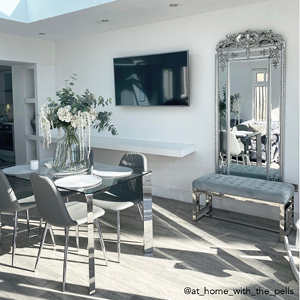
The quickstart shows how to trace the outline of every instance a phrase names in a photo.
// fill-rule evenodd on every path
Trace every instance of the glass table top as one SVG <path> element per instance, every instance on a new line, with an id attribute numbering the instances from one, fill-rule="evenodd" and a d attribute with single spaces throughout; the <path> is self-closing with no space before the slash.
<path id="1" fill-rule="evenodd" d="M 136 169 L 132 168 L 133 171 L 132 174 L 121 177 L 115 177 L 111 178 L 107 177 L 100 177 L 101 179 L 100 183 L 94 186 L 80 187 L 76 188 L 74 187 L 62 188 L 65 190 L 74 191 L 85 194 L 93 194 L 99 192 L 103 192 L 110 189 L 112 187 L 134 179 L 140 178 L 141 180 L 143 176 L 152 173 L 149 170 L 145 171 L 140 169 Z M 35 172 L 41 175 L 46 176 L 55 182 L 56 180 L 70 176 L 74 176 L 76 175 L 81 176 L 85 173 L 60 173 L 56 172 L 53 168 L 46 167 L 45 163 L 49 163 L 49 159 L 39 161 L 39 169 L 36 171 L 31 171 L 29 165 L 16 165 L 19 172 L 14 173 L 6 173 L 7 176 L 11 176 L 25 180 L 30 181 L 30 173 Z M 94 163 L 93 168 L 94 170 L 102 169 L 107 167 L 111 167 L 111 165 L 104 164 L 100 163 Z M 24 170 L 27 169 L 28 173 L 24 173 L 21 166 L 23 166 Z M 59 188 L 62 189 L 61 185 Z M 5 172 L 5 169 L 2 170 Z"/>

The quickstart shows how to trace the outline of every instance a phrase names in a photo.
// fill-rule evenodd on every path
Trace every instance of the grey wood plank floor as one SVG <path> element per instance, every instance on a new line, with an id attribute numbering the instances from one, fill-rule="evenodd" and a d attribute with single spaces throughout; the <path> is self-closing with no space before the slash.
<path id="1" fill-rule="evenodd" d="M 15 263 L 15 267 L 11 267 L 11 250 L 13 222 L 12 216 L 3 215 L 3 242 L 0 248 L 0 299 L 79 299 L 158 300 L 169 299 L 173 300 L 200 299 L 299 299 L 299 287 L 292 274 L 283 245 L 278 242 L 278 234 L 209 218 L 204 218 L 195 223 L 191 219 L 192 204 L 157 197 L 153 197 L 154 239 L 154 253 L 146 255 L 143 252 L 143 227 L 137 208 L 133 207 L 121 212 L 121 264 L 117 263 L 116 232 L 116 214 L 108 211 L 100 220 L 110 266 L 106 267 L 97 233 L 95 230 L 96 295 L 88 296 L 87 233 L 86 226 L 80 226 L 80 251 L 76 251 L 74 229 L 70 234 L 66 292 L 61 292 L 64 234 L 62 229 L 54 228 L 57 246 L 53 248 L 50 237 L 46 237 L 46 242 L 37 271 L 33 272 L 40 239 L 38 232 L 38 215 L 36 209 L 31 211 L 32 237 L 28 237 L 25 217 L 25 213 L 20 213 Z M 241 218 L 245 216 L 216 210 L 216 213 Z M 25 183 L 19 184 L 13 188 L 29 188 Z M 254 223 L 259 219 L 253 218 Z"/>

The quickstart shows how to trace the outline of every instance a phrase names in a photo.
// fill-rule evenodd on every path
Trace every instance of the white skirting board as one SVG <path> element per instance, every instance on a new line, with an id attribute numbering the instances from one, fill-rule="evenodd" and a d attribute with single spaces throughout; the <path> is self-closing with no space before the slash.
<path id="1" fill-rule="evenodd" d="M 213 207 L 215 208 L 222 209 L 239 213 L 242 213 L 259 217 L 266 218 L 274 220 L 279 220 L 279 207 L 270 206 L 266 204 L 258 204 L 251 202 L 245 202 L 236 200 L 226 199 L 223 200 L 214 198 L 213 201 Z M 182 201 L 183 202 L 192 203 L 192 192 L 171 188 L 162 187 L 157 185 L 152 185 L 152 194 L 159 197 Z M 205 202 L 204 195 L 202 195 L 201 200 L 201 204 Z M 191 219 L 192 217 L 192 210 L 191 212 Z"/>

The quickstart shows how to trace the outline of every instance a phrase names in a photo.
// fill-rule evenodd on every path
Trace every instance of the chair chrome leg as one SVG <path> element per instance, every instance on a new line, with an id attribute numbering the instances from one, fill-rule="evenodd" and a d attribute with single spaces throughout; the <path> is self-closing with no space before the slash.
<path id="1" fill-rule="evenodd" d="M 39 235 L 43 234 L 42 233 L 42 218 L 40 218 L 39 229 Z"/>
<path id="2" fill-rule="evenodd" d="M 138 202 L 137 206 L 142 222 L 143 220 L 143 212 L 142 214 L 143 206 L 143 202 L 139 203 Z"/>
<path id="3" fill-rule="evenodd" d="M 119 264 L 120 262 L 120 257 L 121 249 L 120 234 L 120 211 L 117 211 L 117 243 L 118 259 Z"/>
<path id="4" fill-rule="evenodd" d="M 0 213 L 0 247 L 2 244 L 2 225 L 1 212 Z"/>
<path id="5" fill-rule="evenodd" d="M 68 246 L 69 232 L 69 228 L 65 228 L 65 243 L 64 256 L 63 273 L 63 285 L 62 289 L 63 293 L 65 291 L 66 279 L 66 272 L 67 262 Z"/>
<path id="6" fill-rule="evenodd" d="M 29 211 L 27 208 L 26 213 L 27 225 L 28 233 L 28 237 L 30 237 L 30 222 Z"/>
<path id="7" fill-rule="evenodd" d="M 41 253 L 45 239 L 47 233 L 48 227 L 49 226 L 48 223 L 45 223 L 45 226 L 43 234 L 40 245 L 37 257 L 36 263 L 34 268 L 34 272 L 36 270 L 41 254 Z"/>
<path id="8" fill-rule="evenodd" d="M 103 237 L 99 222 L 99 220 L 97 219 L 95 219 L 95 222 L 98 229 L 100 242 L 101 246 L 104 256 L 107 267 L 108 266 L 108 262 L 105 246 Z"/>
<path id="9" fill-rule="evenodd" d="M 300 238 L 300 231 L 299 229 L 300 225 L 299 227 L 300 223 L 299 225 L 297 225 L 296 239 L 295 243 L 295 247 L 296 251 L 299 251 L 300 249 L 300 242 L 299 244 L 300 240 L 299 242 Z"/>
<path id="10" fill-rule="evenodd" d="M 79 226 L 78 225 L 76 226 L 75 227 L 76 241 L 77 251 L 79 251 Z"/>
<path id="11" fill-rule="evenodd" d="M 13 238 L 13 242 L 12 259 L 12 266 L 14 266 L 15 251 L 16 247 L 16 243 L 17 231 L 18 217 L 18 213 L 16 210 L 14 218 L 14 227 Z"/>
<path id="12" fill-rule="evenodd" d="M 52 230 L 52 225 L 48 224 L 50 225 L 48 225 L 50 234 L 54 248 L 56 245 L 54 235 L 53 228 Z"/>

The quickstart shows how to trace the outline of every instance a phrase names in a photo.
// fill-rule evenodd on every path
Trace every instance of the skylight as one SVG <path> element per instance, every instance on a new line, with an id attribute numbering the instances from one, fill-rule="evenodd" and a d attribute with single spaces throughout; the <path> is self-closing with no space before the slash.
<path id="1" fill-rule="evenodd" d="M 0 18 L 26 23 L 30 23 L 66 14 L 104 4 L 116 1 L 118 0 L 51 0 L 0 0 Z"/>
<path id="2" fill-rule="evenodd" d="M 20 0 L 1 0 L 0 3 L 0 12 L 8 16 L 12 16 L 11 15 L 17 6 L 19 4 Z"/>

